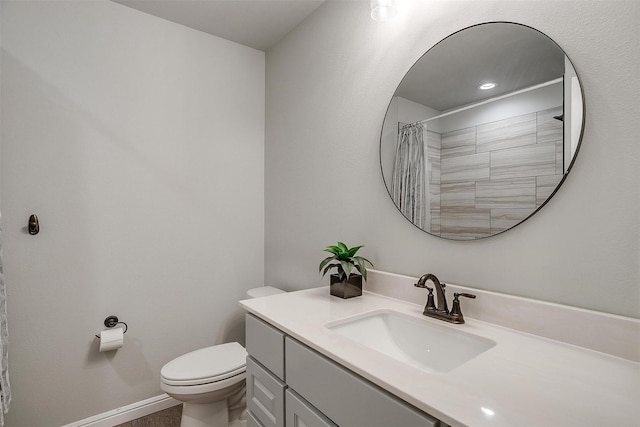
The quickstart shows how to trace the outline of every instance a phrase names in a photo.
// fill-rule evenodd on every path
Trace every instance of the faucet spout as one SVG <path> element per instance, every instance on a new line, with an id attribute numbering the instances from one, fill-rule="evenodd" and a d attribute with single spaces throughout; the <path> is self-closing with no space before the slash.
<path id="1" fill-rule="evenodd" d="M 447 301 L 445 295 L 445 284 L 440 282 L 438 278 L 432 273 L 428 273 L 421 277 L 416 285 L 418 287 L 426 287 L 426 282 L 430 280 L 433 282 L 435 288 L 436 294 L 437 304 L 435 310 L 436 312 L 444 314 L 449 314 L 448 306 Z"/>

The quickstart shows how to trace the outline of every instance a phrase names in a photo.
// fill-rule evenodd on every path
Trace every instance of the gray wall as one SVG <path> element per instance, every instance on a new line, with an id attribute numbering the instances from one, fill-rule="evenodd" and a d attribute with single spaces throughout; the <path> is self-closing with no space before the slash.
<path id="1" fill-rule="evenodd" d="M 640 146 L 637 142 L 640 126 L 637 116 L 640 87 L 638 83 L 640 2 L 634 1 L 434 1 L 411 1 L 411 12 L 390 23 L 376 23 L 368 17 L 368 2 L 326 2 L 305 22 L 267 54 L 266 205 L 266 283 L 295 290 L 324 283 L 316 272 L 324 247 L 341 239 L 350 245 L 365 244 L 362 254 L 373 261 L 378 269 L 412 275 L 433 272 L 443 281 L 640 318 Z M 503 235 L 472 242 L 453 242 L 426 235 L 407 222 L 395 208 L 385 190 L 379 169 L 378 144 L 381 124 L 390 98 L 405 72 L 427 49 L 446 36 L 469 25 L 496 20 L 512 21 L 532 26 L 550 36 L 566 51 L 582 80 L 587 110 L 583 144 L 575 167 L 556 196 L 534 217 Z"/>
<path id="2" fill-rule="evenodd" d="M 10 332 L 10 371 L 14 398 L 7 425 L 33 427 L 61 425 L 161 394 L 159 370 L 169 360 L 188 351 L 226 341 L 243 340 L 243 314 L 237 304 L 247 289 L 263 283 L 264 53 L 147 15 L 116 3 L 101 1 L 2 1 L 2 151 L 1 178 L 5 260 Z M 124 347 L 115 353 L 99 353 L 95 334 L 102 329 L 105 316 L 115 314 L 129 325 Z M 35 237 L 24 231 L 31 212 L 39 215 L 42 231 Z"/>
<path id="3" fill-rule="evenodd" d="M 245 290 L 263 280 L 263 235 L 267 284 L 298 290 L 323 283 L 316 273 L 323 247 L 340 239 L 352 245 L 365 243 L 364 253 L 379 269 L 415 275 L 430 271 L 451 282 L 626 315 L 640 317 L 640 185 L 637 111 L 640 13 L 637 1 L 413 1 L 411 14 L 384 25 L 368 18 L 368 2 L 329 1 L 267 55 L 267 126 L 264 130 L 264 54 L 107 2 L 2 2 L 2 149 L 1 178 L 5 265 L 9 294 L 10 360 L 14 399 L 7 426 L 60 425 L 159 394 L 159 369 L 167 360 L 191 349 L 242 337 L 240 313 L 235 304 Z M 553 200 L 531 220 L 504 235 L 476 242 L 449 242 L 421 233 L 403 219 L 388 197 L 379 172 L 378 138 L 387 103 L 409 66 L 441 38 L 468 25 L 491 20 L 510 20 L 533 26 L 555 39 L 571 58 L 583 82 L 587 105 L 585 139 L 574 170 Z M 98 353 L 94 336 L 107 314 L 117 314 L 130 325 L 124 348 L 111 355 Z M 27 236 L 23 230 L 30 213 L 39 213 L 43 229 L 38 237 Z M 263 160 L 266 166 L 263 219 Z M 227 167 L 245 158 L 243 167 Z M 263 159 L 263 135 L 268 143 Z"/>

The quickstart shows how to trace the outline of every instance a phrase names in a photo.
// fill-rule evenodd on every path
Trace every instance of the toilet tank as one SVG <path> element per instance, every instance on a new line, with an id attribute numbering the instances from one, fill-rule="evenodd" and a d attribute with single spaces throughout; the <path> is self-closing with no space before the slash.
<path id="1" fill-rule="evenodd" d="M 255 298 L 273 295 L 283 293 L 286 291 L 270 286 L 261 287 L 249 289 L 246 293 L 247 298 Z"/>

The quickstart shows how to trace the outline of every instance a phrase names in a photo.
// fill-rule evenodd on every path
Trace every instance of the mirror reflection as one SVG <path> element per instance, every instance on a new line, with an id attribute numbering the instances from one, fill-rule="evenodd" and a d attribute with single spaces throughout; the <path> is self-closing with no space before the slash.
<path id="1" fill-rule="evenodd" d="M 383 178 L 393 201 L 404 216 L 420 229 L 443 238 L 462 240 L 485 238 L 508 230 L 528 218 L 551 198 L 570 169 L 579 146 L 583 124 L 583 97 L 576 73 L 568 58 L 555 42 L 540 32 L 524 25 L 500 22 L 475 25 L 451 35 L 429 50 L 409 71 L 398 87 L 390 103 L 382 129 L 380 152 Z"/>

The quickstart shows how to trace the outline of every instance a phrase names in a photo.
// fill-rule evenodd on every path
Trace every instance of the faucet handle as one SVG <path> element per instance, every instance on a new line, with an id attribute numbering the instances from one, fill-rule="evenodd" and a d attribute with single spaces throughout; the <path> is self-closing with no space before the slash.
<path id="1" fill-rule="evenodd" d="M 460 296 L 469 298 L 474 299 L 476 298 L 476 295 L 468 293 L 454 293 L 454 299 L 457 300 L 458 300 L 459 295 Z"/>
<path id="2" fill-rule="evenodd" d="M 454 299 L 452 304 L 452 308 L 450 312 L 450 316 L 455 319 L 460 323 L 464 323 L 464 318 L 460 306 L 459 297 L 465 297 L 475 299 L 476 295 L 468 293 L 454 293 Z"/>

